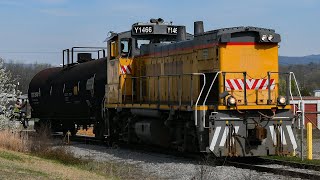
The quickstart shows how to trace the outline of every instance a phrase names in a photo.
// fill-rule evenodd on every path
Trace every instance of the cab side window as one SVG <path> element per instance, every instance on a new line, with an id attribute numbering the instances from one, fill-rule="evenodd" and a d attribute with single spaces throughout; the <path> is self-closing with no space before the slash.
<path id="1" fill-rule="evenodd" d="M 110 59 L 115 59 L 118 54 L 117 51 L 117 42 L 115 41 L 111 41 L 110 44 Z"/>
<path id="2" fill-rule="evenodd" d="M 130 57 L 132 52 L 131 40 L 129 39 L 121 39 L 120 47 L 120 51 L 121 57 Z"/>

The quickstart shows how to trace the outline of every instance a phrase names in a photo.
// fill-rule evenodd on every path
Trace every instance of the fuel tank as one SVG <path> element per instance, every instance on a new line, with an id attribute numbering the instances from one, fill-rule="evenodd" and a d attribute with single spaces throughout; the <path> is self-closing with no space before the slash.
<path id="1" fill-rule="evenodd" d="M 139 139 L 145 143 L 150 144 L 152 144 L 164 147 L 169 147 L 170 143 L 170 134 L 169 130 L 160 119 L 151 119 L 153 120 L 147 119 L 149 120 L 146 119 L 135 123 L 134 127 L 135 131 L 135 133 Z"/>
<path id="2" fill-rule="evenodd" d="M 29 85 L 28 94 L 29 101 L 32 108 L 32 118 L 47 119 L 53 120 L 57 119 L 66 121 L 71 120 L 74 122 L 84 120 L 93 119 L 101 114 L 101 107 L 105 92 L 105 86 L 107 77 L 106 68 L 106 58 L 101 58 L 101 59 L 70 65 L 63 67 L 58 67 L 46 69 L 40 72 L 34 76 Z"/>

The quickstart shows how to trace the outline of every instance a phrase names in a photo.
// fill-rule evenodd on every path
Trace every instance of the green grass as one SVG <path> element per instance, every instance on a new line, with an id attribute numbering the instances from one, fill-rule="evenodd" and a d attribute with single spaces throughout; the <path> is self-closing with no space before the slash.
<path id="1" fill-rule="evenodd" d="M 301 163 L 313 165 L 319 165 L 320 167 L 320 161 L 319 159 L 309 160 L 308 160 L 304 158 L 303 162 L 301 159 L 302 158 L 297 157 L 293 157 L 277 156 L 267 156 L 269 157 L 265 157 L 263 158 L 270 159 L 285 161 L 292 162 Z"/>
<path id="2" fill-rule="evenodd" d="M 20 179 L 23 177 L 28 179 L 29 178 L 36 178 L 34 177 L 40 178 L 38 177 L 44 178 L 48 178 L 49 176 L 48 174 L 43 172 L 26 168 L 21 167 L 14 164 L 14 162 L 21 164 L 26 163 L 28 160 L 28 158 L 26 159 L 18 155 L 14 154 L 10 152 L 4 151 L 0 151 L 0 158 L 7 160 L 11 161 L 13 163 L 2 163 L 4 162 L 0 159 L 0 179 Z"/>
<path id="3" fill-rule="evenodd" d="M 0 158 L 1 158 L 13 161 L 23 161 L 23 157 L 22 159 L 20 156 L 4 151 L 0 151 Z"/>

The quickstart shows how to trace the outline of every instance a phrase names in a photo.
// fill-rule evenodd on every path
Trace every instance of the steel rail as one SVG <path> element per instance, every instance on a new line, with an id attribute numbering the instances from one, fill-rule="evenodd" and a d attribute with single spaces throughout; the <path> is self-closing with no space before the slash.
<path id="1" fill-rule="evenodd" d="M 313 174 L 309 173 L 299 172 L 293 170 L 289 170 L 282 168 L 277 167 L 275 168 L 268 167 L 262 166 L 266 163 L 257 165 L 257 164 L 246 163 L 234 161 L 225 161 L 225 163 L 224 165 L 232 166 L 243 169 L 247 169 L 254 170 L 260 172 L 264 172 L 271 173 L 277 175 L 288 176 L 297 178 L 310 179 L 320 179 L 320 171 L 319 174 Z M 274 163 L 277 164 L 279 163 Z M 302 168 L 305 169 L 307 168 Z"/>

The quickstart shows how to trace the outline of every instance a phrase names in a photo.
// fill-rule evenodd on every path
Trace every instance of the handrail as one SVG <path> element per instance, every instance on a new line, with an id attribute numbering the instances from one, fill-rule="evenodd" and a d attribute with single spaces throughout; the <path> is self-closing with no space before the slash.
<path id="1" fill-rule="evenodd" d="M 245 71 L 237 71 L 233 72 L 229 71 L 230 72 L 226 71 L 222 72 L 223 71 L 219 71 L 223 76 L 223 88 L 225 91 L 226 87 L 226 83 L 225 85 L 226 79 L 226 74 L 241 74 L 239 73 L 243 74 L 244 81 L 243 82 L 244 89 L 243 94 L 244 92 L 244 99 L 246 105 L 247 103 L 247 91 L 246 87 L 247 83 L 246 85 L 247 81 L 246 83 L 247 72 Z M 226 101 L 224 98 L 224 104 L 225 106 L 225 101 Z"/>
<path id="2" fill-rule="evenodd" d="M 269 71 L 267 72 L 268 78 L 268 103 L 267 101 L 268 105 L 270 100 L 271 100 L 271 91 L 270 86 L 271 88 L 270 79 L 271 74 L 275 74 L 282 75 L 284 74 L 289 76 L 289 79 L 287 79 L 288 77 L 286 79 L 286 99 L 288 104 L 289 102 L 289 94 L 288 94 L 291 90 L 291 84 L 290 77 L 290 73 L 282 72 L 277 72 Z M 281 77 L 277 78 L 280 79 L 280 78 Z"/>
<path id="3" fill-rule="evenodd" d="M 194 117 L 195 119 L 195 123 L 196 127 L 198 125 L 197 120 L 198 116 L 197 115 L 198 111 L 197 109 L 200 99 L 204 92 L 204 89 L 206 85 L 206 74 L 204 73 L 191 73 L 189 74 L 179 74 L 165 75 L 145 76 L 133 77 L 135 76 L 128 77 L 124 77 L 124 93 L 126 96 L 127 87 L 126 83 L 128 78 L 133 80 L 136 79 L 140 79 L 140 92 L 141 90 L 141 83 L 142 85 L 141 79 L 146 78 L 155 78 L 158 80 L 158 84 L 159 84 L 160 78 L 171 77 L 179 77 L 180 80 L 181 78 L 181 76 L 185 76 L 187 75 L 191 76 L 191 83 L 190 85 L 192 89 L 193 85 L 192 83 L 193 81 L 193 76 L 203 76 L 203 84 L 201 88 L 200 92 L 198 96 L 195 104 L 194 107 L 196 107 L 195 109 L 195 113 Z M 206 92 L 205 98 L 202 104 L 202 106 L 205 106 L 206 103 L 210 92 L 213 86 L 213 85 L 221 71 L 217 71 L 219 72 L 214 72 L 216 73 L 214 78 L 210 85 L 210 86 L 207 93 Z M 181 97 L 182 93 L 178 90 L 179 102 L 179 107 L 181 104 Z M 191 95 L 190 98 L 190 106 L 193 106 L 193 103 L 192 104 L 193 99 Z M 205 126 L 205 116 L 203 116 L 203 125 L 205 128 L 209 128 Z M 158 91 L 158 103 L 160 103 L 160 95 Z M 119 77 L 120 80 L 122 76 L 127 76 L 127 74 L 121 74 Z M 171 87 L 169 85 L 168 88 L 168 92 L 169 92 Z M 140 97 L 140 105 L 141 103 L 141 98 L 143 97 Z M 203 110 L 203 114 L 205 114 L 205 110 Z M 190 90 L 190 94 L 191 93 L 194 91 Z M 131 88 L 133 88 L 133 84 L 132 83 Z M 150 93 L 150 88 L 149 90 L 149 95 Z M 168 93 L 168 97 L 170 96 Z M 150 98 L 149 96 L 149 100 L 150 102 Z M 125 99 L 123 102 L 125 103 Z M 121 101 L 119 100 L 118 99 L 119 102 L 118 103 Z M 132 90 L 131 93 L 133 93 Z M 140 94 L 141 96 L 141 91 Z M 133 97 L 132 100 L 133 102 Z"/>
<path id="4" fill-rule="evenodd" d="M 193 79 L 192 77 L 196 75 L 204 75 L 204 73 L 188 73 L 184 74 L 176 74 L 162 75 L 142 76 L 133 76 L 130 74 L 120 74 L 119 77 L 119 87 L 121 83 L 121 78 L 122 76 L 124 80 L 123 82 L 124 84 L 124 94 L 126 97 L 127 85 L 126 83 L 128 78 L 129 79 L 133 80 L 132 81 L 131 89 L 132 87 L 133 88 L 133 82 L 138 82 L 134 79 L 136 79 L 140 80 L 139 84 L 140 88 L 140 96 L 141 96 L 142 87 L 141 88 L 142 84 L 141 80 L 145 78 L 145 79 L 149 78 L 153 78 L 157 79 L 158 83 L 158 96 L 157 100 L 159 105 L 160 105 L 160 95 L 159 90 L 160 92 L 160 88 L 159 84 L 161 79 L 164 78 L 177 77 L 181 82 L 181 77 L 184 76 L 190 76 L 191 80 L 190 88 L 192 88 L 193 86 Z M 181 106 L 182 102 L 182 94 L 180 85 L 181 86 L 182 86 L 181 83 L 177 83 L 179 84 L 178 90 L 178 96 L 179 106 Z M 193 103 L 193 99 L 191 95 L 190 98 L 190 106 L 193 106 L 192 101 Z M 169 84 L 168 89 L 168 93 L 170 92 L 171 92 L 171 87 Z M 149 98 L 149 105 L 150 103 L 150 88 L 148 88 L 149 90 L 149 95 L 148 100 Z M 120 92 L 118 98 L 118 103 L 120 103 Z M 169 101 L 170 95 L 168 94 L 167 99 L 168 103 Z M 142 97 L 140 97 L 139 104 L 140 103 L 141 105 L 141 99 Z M 193 91 L 193 88 L 192 90 L 190 89 L 190 93 L 194 92 Z M 133 97 L 131 97 L 132 102 L 133 104 Z M 131 91 L 131 93 L 133 93 L 133 89 Z M 131 76 L 129 77 L 124 77 L 125 76 Z M 125 99 L 123 102 L 126 103 Z"/>
<path id="5" fill-rule="evenodd" d="M 70 49 L 64 49 L 62 52 L 62 62 L 63 67 L 67 66 L 74 63 L 74 53 L 79 53 L 92 52 L 97 53 L 98 60 L 100 57 L 100 53 L 102 53 L 102 57 L 104 57 L 106 56 L 106 52 L 104 51 L 108 48 L 104 47 L 73 47 Z M 67 59 L 67 64 L 65 64 L 65 56 Z M 76 49 L 80 49 L 81 50 L 76 50 Z M 70 55 L 71 53 L 71 57 L 70 59 Z"/>
<path id="6" fill-rule="evenodd" d="M 217 73 L 216 71 L 216 74 L 210 86 L 203 102 L 202 106 L 204 106 L 206 102 L 208 97 L 213 85 L 216 80 L 218 76 L 221 72 L 222 71 L 218 71 Z M 205 122 L 205 110 L 203 110 L 203 126 L 204 128 L 208 128 L 210 127 L 206 127 Z M 195 113 L 197 114 L 197 108 Z"/>
<path id="7" fill-rule="evenodd" d="M 301 103 L 303 101 L 302 98 L 300 91 L 299 86 L 296 79 L 294 74 L 293 72 L 289 72 L 290 74 L 289 79 L 290 87 L 289 91 L 290 93 L 291 99 L 293 102 L 293 98 L 291 86 L 291 82 L 292 78 L 291 80 L 292 76 L 293 76 L 295 83 L 298 93 L 298 94 L 300 98 Z M 300 109 L 301 109 L 300 104 L 299 102 L 298 107 Z M 293 112 L 297 112 L 295 110 L 295 105 L 294 108 Z"/>
<path id="8" fill-rule="evenodd" d="M 298 92 L 298 94 L 300 98 L 300 102 L 298 104 L 298 109 L 301 110 L 303 109 L 301 108 L 305 108 L 300 106 L 303 106 L 303 101 L 300 91 L 298 83 L 293 72 L 290 72 L 289 80 L 290 84 L 290 92 L 291 100 L 294 101 L 293 98 L 291 87 L 291 79 L 292 75 L 295 82 L 296 87 Z M 303 129 L 304 124 L 304 120 L 305 116 L 303 111 L 301 111 L 302 115 L 301 118 L 302 116 L 301 123 L 300 121 L 298 122 L 300 129 Z M 294 107 L 293 112 L 296 113 L 297 113 L 295 109 L 295 104 Z"/>
<path id="9" fill-rule="evenodd" d="M 201 76 L 202 75 L 204 79 L 204 82 L 198 97 L 196 102 L 195 105 L 196 109 L 195 107 L 195 126 L 197 126 L 197 109 L 198 103 L 203 92 L 204 88 L 206 84 L 206 77 L 204 73 L 193 73 L 193 75 L 197 75 Z"/>

